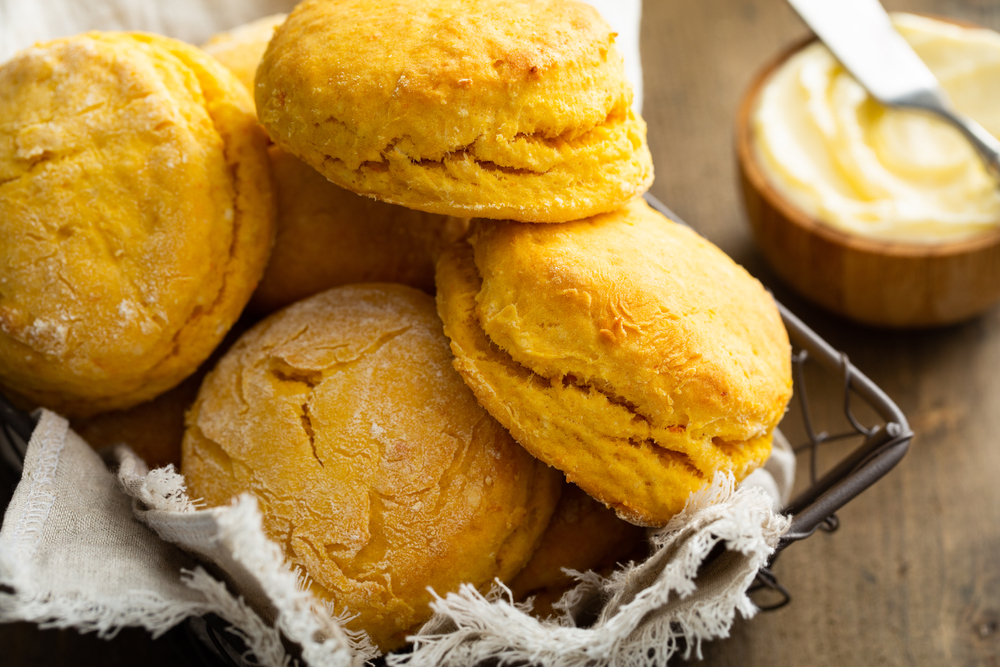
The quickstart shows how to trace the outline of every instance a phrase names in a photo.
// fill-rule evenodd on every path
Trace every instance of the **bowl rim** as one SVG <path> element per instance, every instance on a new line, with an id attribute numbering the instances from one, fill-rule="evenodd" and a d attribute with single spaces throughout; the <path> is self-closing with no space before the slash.
<path id="1" fill-rule="evenodd" d="M 752 118 L 761 91 L 773 73 L 792 56 L 818 40 L 814 34 L 793 42 L 759 68 L 741 97 L 736 118 L 736 151 L 739 164 L 746 179 L 767 204 L 777 211 L 784 220 L 805 230 L 828 242 L 862 253 L 912 258 L 955 257 L 1000 245 L 1000 227 L 967 239 L 930 243 L 876 239 L 840 230 L 803 211 L 773 187 L 758 162 L 754 149 Z M 966 27 L 982 28 L 976 24 L 932 14 L 910 12 L 916 15 L 939 20 Z"/>

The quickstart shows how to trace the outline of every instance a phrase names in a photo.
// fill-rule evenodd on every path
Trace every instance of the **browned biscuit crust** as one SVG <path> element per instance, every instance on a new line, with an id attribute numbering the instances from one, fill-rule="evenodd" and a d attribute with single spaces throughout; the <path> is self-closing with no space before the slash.
<path id="1" fill-rule="evenodd" d="M 643 121 L 631 111 L 632 93 L 610 28 L 592 7 L 574 0 L 379 0 L 307 0 L 296 7 L 272 39 L 258 69 L 254 92 L 259 116 L 274 141 L 344 188 L 389 202 L 433 213 L 542 222 L 563 222 L 615 209 L 649 188 L 653 174 Z"/>
<path id="2" fill-rule="evenodd" d="M 783 414 L 792 390 L 789 342 L 775 303 L 763 287 L 717 248 L 687 228 L 670 221 L 639 200 L 618 211 L 562 225 L 531 225 L 480 220 L 470 238 L 449 248 L 437 266 L 438 306 L 461 373 L 480 401 L 530 452 L 567 473 L 567 479 L 616 509 L 622 518 L 644 525 L 663 525 L 683 507 L 687 497 L 719 471 L 730 471 L 740 480 L 768 458 L 773 430 Z"/>
<path id="3" fill-rule="evenodd" d="M 262 504 L 265 533 L 282 547 L 289 562 L 307 571 L 313 592 L 334 604 L 334 611 L 358 615 L 347 627 L 366 631 L 383 651 L 402 645 L 405 635 L 430 617 L 428 586 L 442 594 L 465 582 L 487 588 L 495 576 L 507 581 L 528 561 L 558 500 L 560 475 L 529 455 L 478 404 L 451 365 L 452 357 L 431 297 L 406 286 L 374 284 L 331 289 L 279 312 L 245 334 L 207 377 L 189 417 L 183 448 L 183 469 L 192 496 L 201 496 L 211 505 L 226 504 L 236 493 L 251 492 Z"/>

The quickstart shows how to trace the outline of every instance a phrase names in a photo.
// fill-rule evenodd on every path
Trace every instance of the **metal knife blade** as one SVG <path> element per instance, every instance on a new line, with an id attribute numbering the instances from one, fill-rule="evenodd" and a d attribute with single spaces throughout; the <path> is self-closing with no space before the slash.
<path id="1" fill-rule="evenodd" d="M 894 28 L 888 15 L 878 0 L 787 0 L 851 74 L 881 103 L 892 106 L 916 102 L 912 97 L 930 95 L 947 104 L 947 98 L 936 78 L 901 35 Z"/>
<path id="2" fill-rule="evenodd" d="M 1000 182 L 1000 142 L 975 121 L 957 112 L 937 79 L 893 26 L 889 17 L 878 0 L 787 0 L 842 64 L 875 99 L 887 106 L 912 108 L 936 114 L 956 127 L 970 142 L 979 154 L 991 175 Z"/>

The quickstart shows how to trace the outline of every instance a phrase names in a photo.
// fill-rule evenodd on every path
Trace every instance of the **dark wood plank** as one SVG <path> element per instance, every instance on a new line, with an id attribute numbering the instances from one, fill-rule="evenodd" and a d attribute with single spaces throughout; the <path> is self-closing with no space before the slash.
<path id="1" fill-rule="evenodd" d="M 0 625 L 0 664 L 12 667 L 73 665 L 79 667 L 133 667 L 138 664 L 147 667 L 173 667 L 186 664 L 183 656 L 169 639 L 163 638 L 154 641 L 144 630 L 136 628 L 123 629 L 111 642 L 100 639 L 93 634 L 82 635 L 72 630 L 39 630 L 36 626 L 25 623 Z"/>

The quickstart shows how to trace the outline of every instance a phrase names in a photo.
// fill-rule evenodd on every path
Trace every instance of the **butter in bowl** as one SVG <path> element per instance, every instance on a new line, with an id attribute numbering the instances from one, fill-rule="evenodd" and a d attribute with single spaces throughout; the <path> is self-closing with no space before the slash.
<path id="1" fill-rule="evenodd" d="M 760 73 L 741 102 L 737 123 L 737 149 L 747 213 L 757 242 L 773 269 L 799 293 L 831 310 L 861 323 L 892 327 L 936 326 L 962 321 L 984 311 L 1000 299 L 1000 187 L 963 136 L 945 121 L 921 112 L 883 107 L 852 77 L 822 43 L 812 40 L 787 50 Z M 943 20 L 897 13 L 892 23 L 939 80 L 955 107 L 984 126 L 992 134 L 1000 136 L 1000 34 Z"/>

